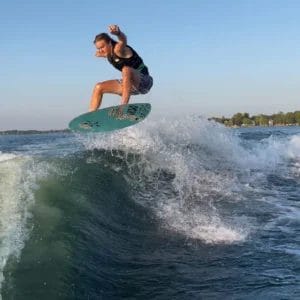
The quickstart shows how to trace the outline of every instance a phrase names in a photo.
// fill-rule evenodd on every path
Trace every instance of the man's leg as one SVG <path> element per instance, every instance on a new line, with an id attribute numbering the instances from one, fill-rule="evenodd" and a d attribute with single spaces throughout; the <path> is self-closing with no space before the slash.
<path id="1" fill-rule="evenodd" d="M 110 80 L 102 82 L 96 84 L 93 91 L 92 98 L 91 97 L 89 112 L 97 110 L 100 106 L 102 101 L 103 94 L 105 93 L 109 93 L 113 94 L 122 95 L 122 87 L 121 83 L 117 80 Z"/>
<path id="2" fill-rule="evenodd" d="M 140 82 L 140 73 L 136 70 L 132 68 L 125 66 L 122 70 L 122 100 L 121 104 L 127 104 L 129 101 L 130 96 L 132 92 L 136 90 L 139 86 Z"/>

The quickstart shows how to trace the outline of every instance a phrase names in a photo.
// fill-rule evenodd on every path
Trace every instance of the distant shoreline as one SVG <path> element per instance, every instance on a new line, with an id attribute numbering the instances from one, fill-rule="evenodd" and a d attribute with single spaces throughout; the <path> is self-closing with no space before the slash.
<path id="1" fill-rule="evenodd" d="M 284 124 L 268 125 L 247 125 L 243 124 L 239 126 L 237 125 L 224 125 L 223 123 L 224 126 L 232 128 L 251 128 L 260 127 L 264 127 L 268 128 L 267 127 L 271 128 L 278 127 L 299 127 L 300 125 L 300 124 Z"/>
<path id="2" fill-rule="evenodd" d="M 22 135 L 39 134 L 58 133 L 68 133 L 72 132 L 68 129 L 63 129 L 59 130 L 10 130 L 0 131 L 0 135 Z"/>
<path id="3" fill-rule="evenodd" d="M 300 126 L 300 111 L 296 111 L 294 112 L 289 112 L 285 113 L 281 112 L 275 114 L 269 115 L 262 114 L 250 116 L 250 113 L 237 113 L 233 115 L 233 116 L 229 118 L 225 118 L 224 116 L 220 117 L 214 117 L 209 119 L 225 125 L 225 126 L 237 128 L 240 127 L 251 127 L 260 126 L 264 127 L 283 126 Z"/>
<path id="4" fill-rule="evenodd" d="M 222 124 L 227 127 L 234 128 L 240 128 L 247 127 L 245 128 L 258 127 L 281 127 L 296 126 L 300 126 L 300 111 L 298 111 L 285 113 L 281 112 L 271 115 L 265 115 L 263 114 L 250 116 L 249 113 L 235 113 L 232 117 L 228 118 L 223 117 L 216 117 L 208 118 L 209 121 L 213 120 L 214 121 Z M 0 135 L 25 135 L 57 133 L 71 133 L 71 129 L 47 130 L 19 130 L 16 129 L 12 130 L 8 130 L 0 131 Z"/>
<path id="5" fill-rule="evenodd" d="M 71 133 L 71 130 L 67 129 L 63 129 L 61 130 L 10 130 L 0 131 L 0 135 L 32 135 L 58 133 Z M 246 124 L 248 125 L 243 124 L 239 125 L 228 125 L 222 124 L 225 126 L 231 128 L 246 128 L 265 127 L 271 127 L 269 128 L 276 127 L 295 127 L 300 126 L 300 124 L 286 124 L 266 125 L 252 125 Z M 214 119 L 209 119 L 212 120 Z"/>

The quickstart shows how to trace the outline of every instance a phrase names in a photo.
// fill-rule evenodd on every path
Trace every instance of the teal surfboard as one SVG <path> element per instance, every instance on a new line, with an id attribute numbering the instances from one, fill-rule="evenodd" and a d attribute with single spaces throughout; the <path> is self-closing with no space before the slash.
<path id="1" fill-rule="evenodd" d="M 121 106 L 115 106 L 109 107 L 92 112 L 83 114 L 75 118 L 69 123 L 69 127 L 72 131 L 83 132 L 105 132 L 124 128 L 135 124 L 145 119 L 151 110 L 151 104 L 147 103 L 136 103 L 134 104 L 129 104 Z"/>

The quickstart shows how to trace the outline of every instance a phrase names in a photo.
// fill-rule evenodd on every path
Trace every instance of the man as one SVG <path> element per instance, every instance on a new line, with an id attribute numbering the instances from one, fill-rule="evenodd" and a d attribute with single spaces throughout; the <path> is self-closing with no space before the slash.
<path id="1" fill-rule="evenodd" d="M 109 32 L 117 37 L 119 41 L 116 41 L 110 37 L 107 33 L 102 33 L 96 36 L 94 42 L 96 49 L 97 47 L 96 57 L 105 57 L 116 68 L 122 72 L 122 80 L 110 80 L 102 82 L 96 84 L 93 92 L 90 104 L 90 111 L 95 111 L 100 107 L 102 100 L 103 94 L 108 93 L 117 94 L 122 96 L 121 105 L 128 104 L 131 95 L 144 94 L 148 93 L 153 84 L 153 80 L 149 73 L 147 66 L 145 66 L 142 59 L 133 48 L 127 45 L 127 38 L 117 25 L 109 25 Z"/>

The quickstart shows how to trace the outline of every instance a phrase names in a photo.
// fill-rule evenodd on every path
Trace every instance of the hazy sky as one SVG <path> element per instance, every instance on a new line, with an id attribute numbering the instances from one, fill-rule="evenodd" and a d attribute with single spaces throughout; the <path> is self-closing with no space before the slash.
<path id="1" fill-rule="evenodd" d="M 92 42 L 96 34 L 106 31 L 109 24 L 118 24 L 128 37 L 128 42 L 143 58 L 154 78 L 154 87 L 148 95 L 132 97 L 135 102 L 151 102 L 154 113 L 194 113 L 207 116 L 228 116 L 237 112 L 249 112 L 250 114 L 283 112 L 300 110 L 300 0 L 153 0 L 149 1 L 125 0 L 104 1 L 98 0 L 53 0 L 49 1 L 35 0 L 2 0 L 0 7 L 0 130 L 11 129 L 37 129 L 66 128 L 69 121 L 77 115 L 87 111 L 92 90 L 96 82 L 120 77 L 120 73 L 105 60 L 94 56 L 95 50 Z M 102 107 L 119 104 L 120 100 L 119 96 L 105 96 Z"/>

